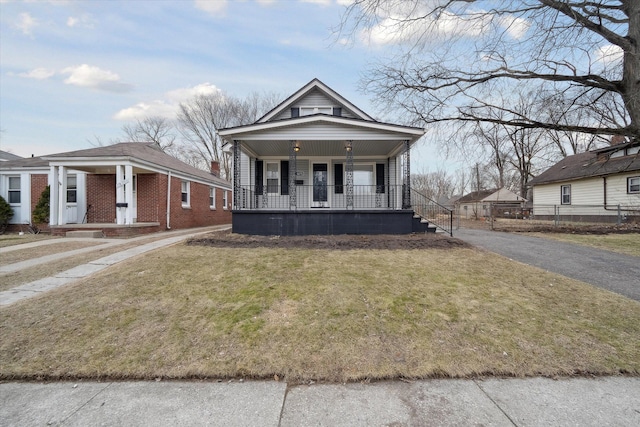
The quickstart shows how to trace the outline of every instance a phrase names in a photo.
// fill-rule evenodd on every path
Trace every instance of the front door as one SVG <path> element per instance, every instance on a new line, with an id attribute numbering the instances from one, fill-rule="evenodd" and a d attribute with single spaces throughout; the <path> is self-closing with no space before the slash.
<path id="1" fill-rule="evenodd" d="M 328 202 L 328 191 L 327 187 L 328 179 L 328 165 L 325 163 L 315 163 L 312 165 L 313 181 L 313 200 L 312 207 L 329 207 Z"/>

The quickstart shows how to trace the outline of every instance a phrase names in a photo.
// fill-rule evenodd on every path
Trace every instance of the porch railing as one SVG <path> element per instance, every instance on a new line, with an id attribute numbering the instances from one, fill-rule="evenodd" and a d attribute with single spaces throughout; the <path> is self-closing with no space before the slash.
<path id="1" fill-rule="evenodd" d="M 328 185 L 324 186 L 304 185 L 296 185 L 294 202 L 292 201 L 291 190 L 286 186 L 279 185 L 275 186 L 239 186 L 237 204 L 234 208 L 238 210 L 308 210 L 321 208 L 340 209 L 400 209 L 402 205 L 402 185 L 353 185 L 353 193 L 349 192 L 346 185 Z"/>
<path id="2" fill-rule="evenodd" d="M 431 224 L 452 236 L 453 224 L 453 211 L 441 205 L 427 197 L 423 194 L 411 188 L 411 201 L 412 207 L 415 213 L 426 220 Z"/>

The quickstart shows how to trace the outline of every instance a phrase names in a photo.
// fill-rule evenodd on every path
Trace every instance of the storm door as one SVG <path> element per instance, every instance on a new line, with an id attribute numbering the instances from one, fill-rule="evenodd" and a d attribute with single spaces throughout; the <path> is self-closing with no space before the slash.
<path id="1" fill-rule="evenodd" d="M 328 165 L 325 163 L 315 163 L 312 165 L 313 179 L 313 207 L 328 207 L 328 192 L 327 188 L 328 178 Z"/>

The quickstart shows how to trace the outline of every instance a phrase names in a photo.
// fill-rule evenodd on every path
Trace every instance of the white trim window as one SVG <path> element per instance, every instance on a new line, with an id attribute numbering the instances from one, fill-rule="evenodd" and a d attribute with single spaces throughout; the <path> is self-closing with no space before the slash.
<path id="1" fill-rule="evenodd" d="M 267 162 L 265 170 L 266 172 L 267 193 L 274 194 L 279 194 L 280 190 L 279 180 L 280 174 L 279 168 L 280 162 Z"/>
<path id="2" fill-rule="evenodd" d="M 21 176 L 8 176 L 8 203 L 12 205 L 19 205 L 21 202 Z"/>
<path id="3" fill-rule="evenodd" d="M 631 177 L 627 178 L 627 191 L 629 194 L 633 194 L 640 193 L 640 176 L 636 176 L 638 177 Z"/>
<path id="4" fill-rule="evenodd" d="M 561 204 L 564 205 L 571 205 L 571 185 L 562 185 L 561 188 Z"/>
<path id="5" fill-rule="evenodd" d="M 223 209 L 228 209 L 228 192 L 229 191 L 225 190 L 223 192 Z"/>
<path id="6" fill-rule="evenodd" d="M 181 198 L 182 206 L 185 207 L 190 207 L 190 182 L 188 181 L 183 181 L 185 180 L 181 181 Z"/>
<path id="7" fill-rule="evenodd" d="M 210 187 L 209 201 L 211 210 L 215 210 L 216 208 L 216 188 L 214 187 Z"/>
<path id="8" fill-rule="evenodd" d="M 356 195 L 371 194 L 375 192 L 375 169 L 374 164 L 354 164 L 353 169 L 353 181 L 356 193 Z"/>
<path id="9" fill-rule="evenodd" d="M 77 203 L 77 175 L 67 175 L 67 183 L 66 198 L 66 202 L 74 204 Z"/>
<path id="10" fill-rule="evenodd" d="M 333 113 L 333 107 L 329 106 L 316 106 L 312 107 L 300 107 L 300 116 L 304 116 L 316 114 L 325 114 L 332 115 Z"/>

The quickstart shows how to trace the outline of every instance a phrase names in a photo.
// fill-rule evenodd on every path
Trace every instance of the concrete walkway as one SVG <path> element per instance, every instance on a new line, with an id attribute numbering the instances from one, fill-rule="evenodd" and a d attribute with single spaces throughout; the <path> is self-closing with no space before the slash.
<path id="1" fill-rule="evenodd" d="M 229 229 L 229 225 L 207 227 L 146 235 L 128 239 L 110 239 L 104 244 L 60 253 L 7 265 L 0 268 L 0 273 L 7 273 L 74 256 L 81 253 L 86 253 L 119 245 L 129 244 L 133 242 L 141 242 L 138 246 L 118 252 L 72 268 L 54 275 L 21 285 L 6 291 L 0 292 L 0 307 L 9 305 L 71 283 L 95 273 L 124 260 L 153 250 L 174 244 L 196 235 L 214 231 Z M 12 246 L 11 250 L 34 247 L 41 243 L 48 244 L 50 241 L 36 242 Z M 73 239 L 69 241 L 76 241 L 84 239 Z M 87 239 L 94 241 L 101 239 Z M 60 242 L 60 240 L 53 240 L 53 242 Z"/>
<path id="2" fill-rule="evenodd" d="M 533 237 L 522 233 L 512 233 L 462 228 L 454 232 L 455 237 L 477 246 L 499 254 L 514 260 L 531 265 L 603 288 L 635 300 L 640 301 L 640 258 L 586 246 L 537 237 Z"/>
<path id="3" fill-rule="evenodd" d="M 120 382 L 7 383 L 0 384 L 0 426 L 39 426 L 51 425 L 80 426 L 146 426 L 150 425 L 217 426 L 463 426 L 471 425 L 502 426 L 640 426 L 640 378 L 609 377 L 594 379 L 543 379 L 431 380 L 411 382 L 392 381 L 369 384 L 305 385 L 292 386 L 276 381 L 220 382 Z"/>

